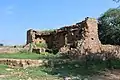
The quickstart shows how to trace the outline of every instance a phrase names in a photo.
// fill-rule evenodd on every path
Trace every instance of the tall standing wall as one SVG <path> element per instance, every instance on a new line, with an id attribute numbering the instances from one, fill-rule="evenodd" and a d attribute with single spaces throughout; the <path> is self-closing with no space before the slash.
<path id="1" fill-rule="evenodd" d="M 82 25 L 83 23 L 83 32 L 82 36 L 83 34 L 82 38 L 83 36 L 82 40 L 83 38 L 83 43 L 82 44 L 85 50 L 89 50 L 89 52 L 94 53 L 100 52 L 101 43 L 99 39 L 98 32 L 98 27 L 97 20 L 93 18 L 87 18 L 85 19 L 87 20 L 83 21 Z"/>

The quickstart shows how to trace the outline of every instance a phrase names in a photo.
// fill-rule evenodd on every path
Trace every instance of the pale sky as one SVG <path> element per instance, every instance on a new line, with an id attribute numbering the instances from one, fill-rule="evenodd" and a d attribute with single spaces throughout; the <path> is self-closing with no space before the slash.
<path id="1" fill-rule="evenodd" d="M 8 45 L 10 44 L 14 45 L 15 44 L 25 44 L 26 40 L 26 31 L 31 28 L 34 29 L 40 30 L 49 29 L 59 28 L 64 26 L 74 24 L 82 20 L 84 20 L 85 17 L 90 17 L 97 18 L 103 13 L 110 8 L 114 8 L 118 6 L 119 4 L 120 3 L 116 3 L 111 0 L 0 0 L 0 38 L 0 43 L 3 43 Z"/>

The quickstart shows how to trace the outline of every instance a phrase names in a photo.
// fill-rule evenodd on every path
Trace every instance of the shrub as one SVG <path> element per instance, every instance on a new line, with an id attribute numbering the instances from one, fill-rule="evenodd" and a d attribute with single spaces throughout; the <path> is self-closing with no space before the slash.
<path id="1" fill-rule="evenodd" d="M 39 43 L 34 44 L 38 47 L 43 48 L 47 48 L 47 44 L 43 42 Z"/>
<path id="2" fill-rule="evenodd" d="M 98 18 L 99 26 L 98 24 L 99 31 L 98 29 L 99 33 L 99 37 L 103 45 L 104 44 L 109 44 L 116 45 L 120 45 L 120 36 L 119 38 L 120 32 L 120 8 L 113 8 L 108 10 L 106 12 Z"/>
<path id="3" fill-rule="evenodd" d="M 60 51 L 57 49 L 46 49 L 46 52 L 56 54 Z"/>
<path id="4" fill-rule="evenodd" d="M 48 29 L 50 30 L 46 30 L 42 31 L 47 33 L 48 32 L 51 32 L 49 33 L 56 31 L 53 29 Z"/>

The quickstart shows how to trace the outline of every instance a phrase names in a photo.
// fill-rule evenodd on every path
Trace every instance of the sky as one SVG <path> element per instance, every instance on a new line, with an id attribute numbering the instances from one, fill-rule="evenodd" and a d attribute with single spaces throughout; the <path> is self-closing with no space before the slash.
<path id="1" fill-rule="evenodd" d="M 50 29 L 54 29 L 62 27 L 66 25 L 71 25 L 81 21 L 84 20 L 85 17 L 90 17 L 97 18 L 107 10 L 110 8 L 116 8 L 119 4 L 120 3 L 116 3 L 111 0 L 0 0 L 0 43 L 2 43 L 6 45 L 21 45 L 26 43 L 26 34 L 27 30 L 32 29 L 41 30 Z"/>

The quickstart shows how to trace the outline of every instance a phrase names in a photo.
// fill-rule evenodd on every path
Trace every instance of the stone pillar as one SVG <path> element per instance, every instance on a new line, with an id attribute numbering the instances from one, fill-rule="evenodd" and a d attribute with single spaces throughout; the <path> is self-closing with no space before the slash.
<path id="1" fill-rule="evenodd" d="M 32 29 L 31 29 L 27 31 L 27 44 L 32 43 L 33 42 L 35 38 L 35 34 Z"/>
<path id="2" fill-rule="evenodd" d="M 83 47 L 86 51 L 87 50 L 91 53 L 95 53 L 100 52 L 100 49 L 101 43 L 98 36 L 98 27 L 97 20 L 93 18 L 86 18 L 85 21 L 83 21 L 82 27 L 83 25 L 83 30 L 82 34 L 83 32 L 82 37 L 83 41 L 82 45 L 83 43 Z"/>

